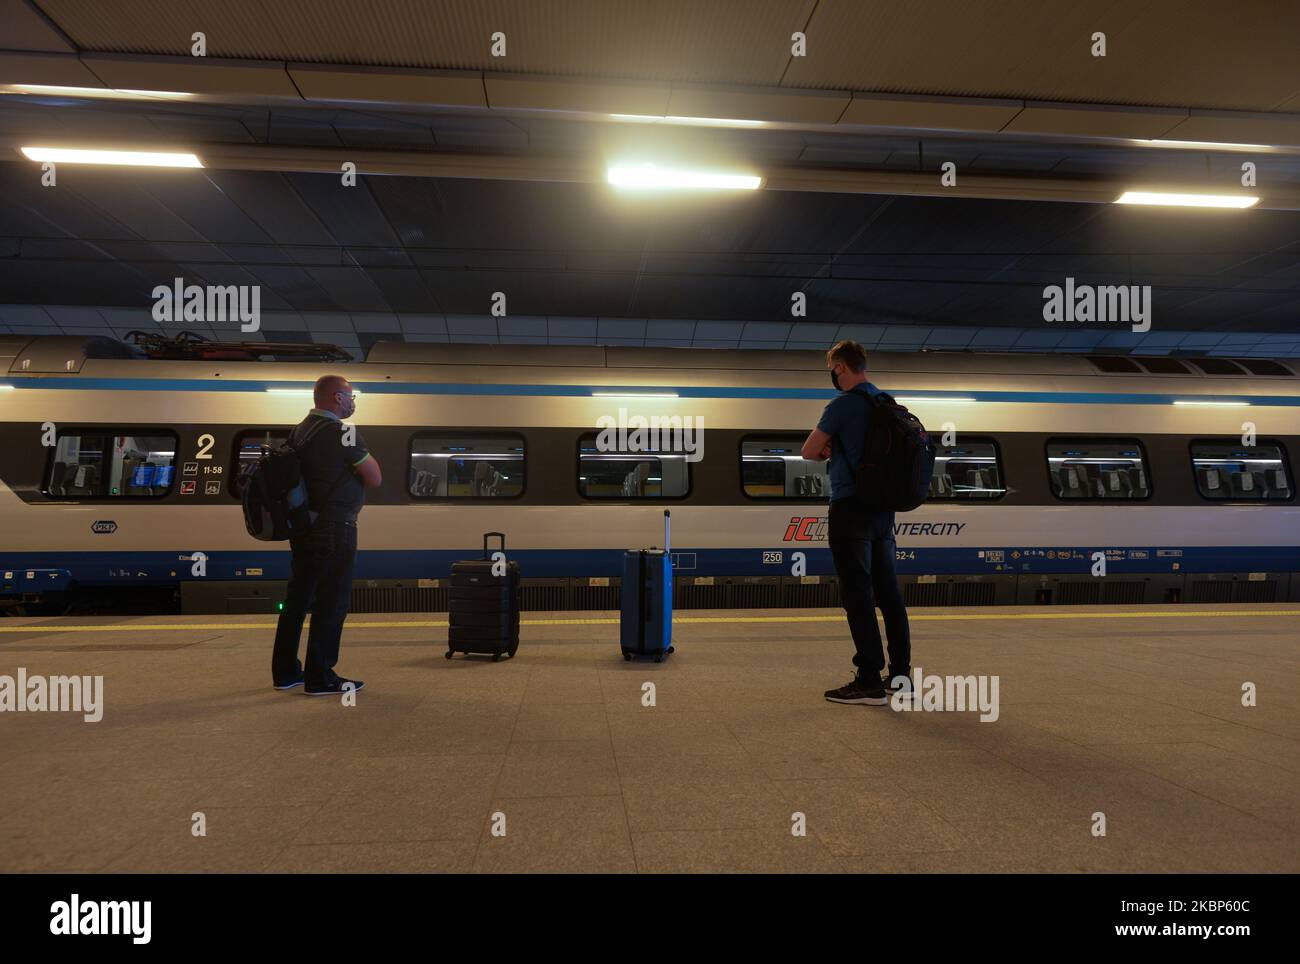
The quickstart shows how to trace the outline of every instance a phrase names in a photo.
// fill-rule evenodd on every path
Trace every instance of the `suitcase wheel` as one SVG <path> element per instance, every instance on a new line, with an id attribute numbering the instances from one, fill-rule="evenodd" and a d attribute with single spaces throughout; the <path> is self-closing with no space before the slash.
<path id="1" fill-rule="evenodd" d="M 663 655 L 658 655 L 654 657 L 654 662 L 657 663 L 661 663 L 663 659 Z"/>
<path id="2" fill-rule="evenodd" d="M 501 654 L 499 653 L 494 653 L 492 656 L 492 661 L 497 662 L 500 660 Z"/>
<path id="3" fill-rule="evenodd" d="M 631 661 L 633 656 L 629 653 L 624 653 L 623 656 L 625 661 Z"/>
<path id="4" fill-rule="evenodd" d="M 449 660 L 453 658 L 453 651 L 449 649 L 445 654 L 445 658 Z"/>
<path id="5" fill-rule="evenodd" d="M 670 645 L 667 650 L 666 653 L 671 654 L 675 652 L 675 647 L 674 647 Z"/>

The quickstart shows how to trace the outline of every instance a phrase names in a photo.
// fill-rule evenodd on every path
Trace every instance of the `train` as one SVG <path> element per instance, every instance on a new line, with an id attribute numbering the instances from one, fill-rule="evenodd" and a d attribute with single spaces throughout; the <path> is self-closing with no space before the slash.
<path id="1" fill-rule="evenodd" d="M 288 574 L 288 544 L 255 541 L 244 529 L 239 480 L 311 407 L 311 383 L 327 371 L 345 375 L 360 394 L 353 422 L 385 473 L 361 515 L 353 611 L 444 610 L 450 565 L 480 553 L 483 532 L 502 531 L 524 578 L 524 607 L 544 610 L 617 609 L 622 554 L 656 542 L 665 508 L 672 512 L 674 592 L 679 608 L 836 606 L 838 599 L 826 536 L 827 486 L 824 464 L 803 461 L 799 446 L 834 393 L 818 351 L 376 342 L 361 361 L 340 361 L 344 352 L 265 357 L 221 347 L 180 355 L 70 337 L 0 336 L 0 612 L 12 613 L 103 611 L 143 598 L 159 612 L 275 613 Z M 1292 458 L 1300 449 L 1300 363 L 1283 359 L 926 351 L 870 354 L 868 377 L 922 419 L 938 450 L 928 501 L 895 521 L 897 570 L 912 605 L 1271 602 L 1300 600 L 1300 516 Z"/>

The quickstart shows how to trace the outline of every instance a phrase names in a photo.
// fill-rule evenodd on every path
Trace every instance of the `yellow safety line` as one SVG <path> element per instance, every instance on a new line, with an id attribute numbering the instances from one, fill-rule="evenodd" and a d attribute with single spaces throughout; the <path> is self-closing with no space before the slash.
<path id="1" fill-rule="evenodd" d="M 1247 610 L 1104 612 L 1057 613 L 1051 612 L 1013 613 L 921 614 L 909 615 L 909 621 L 993 621 L 1002 620 L 1176 618 L 1300 616 L 1300 609 L 1294 610 Z M 132 623 L 101 625 L 52 625 L 0 626 L 0 633 L 63 632 L 126 632 L 194 630 L 274 630 L 276 622 L 259 623 L 168 623 L 164 624 Z M 829 615 L 674 617 L 673 624 L 843 622 L 844 614 Z M 391 629 L 410 628 L 446 628 L 448 620 L 414 620 L 410 621 L 350 622 L 344 630 L 379 628 Z M 521 625 L 615 625 L 621 621 L 615 617 L 604 618 L 522 619 Z"/>

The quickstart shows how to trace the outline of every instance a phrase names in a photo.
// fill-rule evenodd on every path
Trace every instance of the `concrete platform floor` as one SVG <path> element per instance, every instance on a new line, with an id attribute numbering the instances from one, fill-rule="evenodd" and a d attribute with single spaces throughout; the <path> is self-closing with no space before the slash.
<path id="1" fill-rule="evenodd" d="M 444 659 L 445 615 L 351 616 L 338 669 L 367 681 L 354 706 L 269 688 L 271 618 L 260 616 L 0 620 L 0 675 L 104 675 L 106 710 L 97 724 L 72 713 L 0 713 L 0 759 L 5 775 L 0 818 L 0 872 L 228 871 L 931 872 L 1008 871 L 1297 872 L 1300 859 L 1300 606 L 1217 607 L 914 610 L 914 662 L 930 674 L 998 674 L 1001 716 L 989 723 L 968 712 L 909 712 L 828 704 L 821 693 L 849 679 L 851 646 L 841 615 L 832 611 L 680 612 L 675 632 L 679 652 L 664 663 L 625 663 L 618 654 L 616 614 L 527 614 L 516 660 Z M 1258 706 L 1242 707 L 1244 682 L 1257 685 Z M 190 832 L 195 812 L 206 815 L 206 837 Z M 656 706 L 642 706 L 644 683 L 656 684 Z M 795 812 L 805 814 L 807 836 L 791 834 Z M 505 837 L 492 834 L 492 814 L 505 814 Z M 1106 836 L 1092 835 L 1095 812 L 1105 813 Z"/>

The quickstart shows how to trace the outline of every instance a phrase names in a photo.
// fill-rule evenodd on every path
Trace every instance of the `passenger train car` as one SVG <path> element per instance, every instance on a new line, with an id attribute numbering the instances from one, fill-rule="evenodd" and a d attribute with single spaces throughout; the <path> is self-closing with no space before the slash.
<path id="1" fill-rule="evenodd" d="M 343 372 L 360 392 L 355 424 L 385 473 L 362 514 L 353 608 L 362 612 L 443 609 L 450 564 L 479 553 L 484 531 L 502 530 L 525 579 L 527 609 L 615 609 L 622 550 L 659 542 L 663 509 L 672 510 L 676 603 L 682 607 L 834 606 L 838 603 L 826 541 L 826 467 L 802 460 L 799 446 L 833 392 L 820 352 L 377 343 L 363 362 L 166 360 L 89 349 L 79 338 L 0 338 L 0 611 L 32 611 L 96 598 L 115 606 L 134 589 L 189 612 L 274 612 L 288 572 L 288 544 L 256 542 L 245 531 L 237 495 L 241 473 L 309 409 L 311 382 L 325 371 Z M 914 604 L 1300 601 L 1300 520 L 1294 459 L 1300 455 L 1300 365 L 1275 360 L 924 352 L 870 355 L 869 378 L 917 413 L 940 445 L 928 503 L 896 518 L 897 561 L 907 597 Z M 599 426 L 639 426 L 638 417 L 700 428 L 693 452 L 685 430 L 611 449 Z"/>

